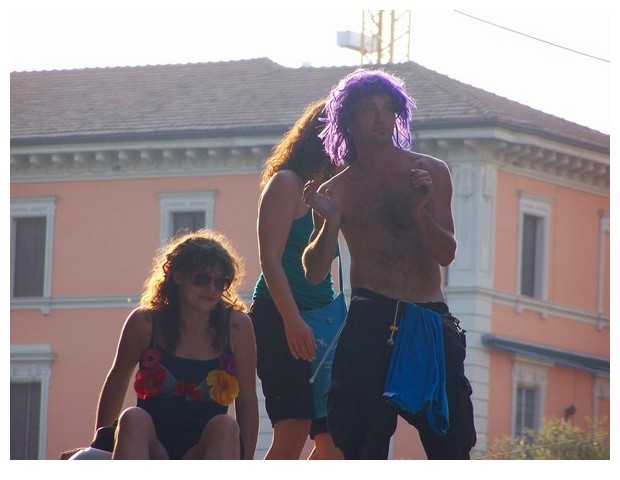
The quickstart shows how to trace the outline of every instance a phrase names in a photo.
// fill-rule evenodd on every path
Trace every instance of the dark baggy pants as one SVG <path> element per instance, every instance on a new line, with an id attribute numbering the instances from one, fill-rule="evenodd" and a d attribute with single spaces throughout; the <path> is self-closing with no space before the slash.
<path id="1" fill-rule="evenodd" d="M 341 449 L 346 459 L 388 459 L 390 438 L 395 431 L 399 415 L 418 430 L 426 454 L 429 459 L 469 459 L 471 449 L 476 442 L 471 395 L 471 386 L 464 373 L 464 365 L 466 344 L 464 331 L 459 327 L 457 318 L 451 315 L 445 303 L 418 304 L 418 306 L 431 309 L 442 315 L 444 342 L 447 394 L 450 426 L 446 435 L 440 435 L 431 428 L 423 411 L 413 414 L 388 404 L 383 397 L 386 376 L 389 365 L 392 347 L 388 342 L 390 331 L 399 302 L 365 289 L 353 289 L 346 325 L 338 344 L 332 369 L 332 383 L 328 396 L 328 427 L 336 445 Z"/>

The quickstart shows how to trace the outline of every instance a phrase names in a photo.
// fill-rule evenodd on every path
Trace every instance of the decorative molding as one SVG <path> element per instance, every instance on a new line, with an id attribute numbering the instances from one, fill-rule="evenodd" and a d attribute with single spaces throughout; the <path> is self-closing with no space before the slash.
<path id="1" fill-rule="evenodd" d="M 215 175 L 253 173 L 259 171 L 279 137 L 233 137 L 202 140 L 176 140 L 128 143 L 74 144 L 11 148 L 10 161 L 11 182 L 18 183 L 23 182 L 172 176 L 176 177 L 207 173 Z M 443 159 L 450 158 L 450 162 L 464 162 L 476 159 L 494 163 L 503 168 L 522 174 L 546 179 L 564 185 L 609 194 L 610 182 L 610 164 L 608 155 L 556 142 L 542 140 L 534 135 L 516 135 L 508 130 L 488 129 L 467 129 L 465 130 L 424 132 L 424 137 L 418 140 L 416 149 Z"/>
<path id="2" fill-rule="evenodd" d="M 525 297 L 506 292 L 490 289 L 474 287 L 445 287 L 446 296 L 450 299 L 463 296 L 475 296 L 488 299 L 493 302 L 513 308 L 515 312 L 519 314 L 526 310 L 536 312 L 540 314 L 543 319 L 549 316 L 556 316 L 595 325 L 599 329 L 610 327 L 610 315 L 597 312 L 594 310 L 583 309 L 566 305 L 557 304 L 550 301 L 543 301 L 529 297 Z"/>
<path id="3" fill-rule="evenodd" d="M 10 162 L 10 174 L 12 183 L 45 181 L 124 179 L 129 178 L 160 177 L 179 177 L 199 174 L 220 175 L 254 173 L 260 172 L 265 160 L 269 154 L 273 144 L 207 147 L 202 146 L 192 147 L 182 146 L 160 147 L 151 146 L 115 148 L 106 148 L 95 146 L 85 146 L 74 151 L 54 148 L 36 152 L 30 152 L 22 148 L 11 151 Z"/>
<path id="4" fill-rule="evenodd" d="M 455 228 L 458 233 L 459 254 L 449 271 L 449 284 L 454 285 L 469 285 L 473 284 L 486 287 L 491 287 L 493 283 L 493 273 L 492 269 L 494 249 L 495 211 L 496 183 L 496 166 L 471 157 L 471 162 L 457 162 L 452 167 L 452 173 L 454 186 L 453 205 L 455 221 Z M 449 163 L 453 158 L 452 154 L 446 159 Z M 473 152 L 468 151 L 468 156 Z"/>
<path id="5" fill-rule="evenodd" d="M 94 296 L 72 297 L 29 298 L 25 298 L 11 299 L 10 310 L 40 310 L 42 314 L 49 314 L 52 309 L 100 309 L 123 308 L 136 308 L 139 304 L 140 298 L 140 294 L 133 294 L 125 296 L 120 295 L 110 296 Z M 249 306 L 252 300 L 252 291 L 239 292 L 240 298 Z"/>
<path id="6" fill-rule="evenodd" d="M 450 302 L 457 301 L 457 297 L 476 297 L 488 301 L 511 307 L 518 313 L 528 310 L 533 312 L 575 320 L 596 325 L 601 328 L 610 326 L 610 315 L 566 305 L 561 305 L 551 302 L 522 297 L 506 292 L 472 286 L 470 287 L 445 287 L 445 293 Z M 21 299 L 11 299 L 10 310 L 40 310 L 44 313 L 48 313 L 52 309 L 132 308 L 138 305 L 140 294 L 131 294 L 124 296 L 53 297 L 46 299 L 35 298 Z M 252 291 L 239 292 L 241 298 L 249 307 L 252 299 Z"/>
<path id="7" fill-rule="evenodd" d="M 10 347 L 10 355 L 11 363 L 16 362 L 32 365 L 41 364 L 45 364 L 47 367 L 53 361 L 56 355 L 53 353 L 51 345 L 47 344 L 12 344 Z M 19 381 L 28 381 L 40 378 L 40 375 L 19 375 L 15 376 L 11 373 L 11 379 Z M 27 370 L 20 370 L 21 374 Z"/>
<path id="8" fill-rule="evenodd" d="M 424 139 L 420 142 L 420 150 L 452 163 L 471 161 L 471 159 L 483 157 L 486 162 L 494 163 L 503 169 L 539 179 L 547 180 L 560 185 L 583 189 L 609 195 L 610 183 L 610 164 L 608 155 L 596 155 L 581 149 L 567 150 L 561 149 L 559 144 L 540 145 L 524 144 L 485 138 L 463 140 L 462 138 L 436 140 Z"/>

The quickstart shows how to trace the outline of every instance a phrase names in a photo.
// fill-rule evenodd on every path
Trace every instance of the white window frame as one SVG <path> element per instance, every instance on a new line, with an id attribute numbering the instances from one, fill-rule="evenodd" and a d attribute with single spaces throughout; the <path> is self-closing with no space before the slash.
<path id="1" fill-rule="evenodd" d="M 50 344 L 40 344 L 18 345 L 10 345 L 10 383 L 40 383 L 41 389 L 39 444 L 38 459 L 46 459 L 46 448 L 48 405 L 49 387 L 51 375 L 51 363 L 55 357 Z"/>
<path id="2" fill-rule="evenodd" d="M 546 392 L 547 374 L 548 370 L 553 364 L 546 362 L 533 359 L 516 353 L 512 358 L 513 362 L 512 373 L 512 399 L 511 428 L 512 436 L 515 437 L 517 433 L 517 413 L 518 391 L 519 387 L 534 388 L 537 390 L 537 395 L 535 409 L 535 428 L 536 430 L 541 426 L 544 410 Z"/>
<path id="3" fill-rule="evenodd" d="M 547 300 L 548 290 L 548 277 L 550 224 L 550 220 L 553 202 L 552 198 L 528 192 L 521 191 L 519 201 L 519 223 L 518 234 L 517 271 L 517 284 L 516 282 L 517 295 L 522 295 L 521 288 L 523 240 L 524 217 L 527 213 L 541 219 L 540 224 L 542 228 L 540 239 L 536 246 L 538 254 L 539 250 L 542 258 L 536 265 L 537 275 L 537 279 L 540 279 L 540 285 L 535 285 L 535 292 L 534 297 L 527 297 L 539 300 Z"/>
<path id="4" fill-rule="evenodd" d="M 55 206 L 56 196 L 46 197 L 11 198 L 10 202 L 11 214 L 11 231 L 13 236 L 15 233 L 15 220 L 20 218 L 35 217 L 46 217 L 46 233 L 44 259 L 44 267 L 43 292 L 42 297 L 35 297 L 38 299 L 49 299 L 51 295 L 52 259 L 54 228 Z M 10 293 L 12 301 L 13 296 L 15 265 L 15 238 L 11 238 L 11 293 Z"/>
<path id="5" fill-rule="evenodd" d="M 599 255 L 597 301 L 597 310 L 600 314 L 604 312 L 604 295 L 606 286 L 609 285 L 610 279 L 605 277 L 607 264 L 610 260 L 606 254 L 607 237 L 610 235 L 610 213 L 607 211 L 599 211 Z"/>
<path id="6" fill-rule="evenodd" d="M 205 228 L 213 228 L 213 222 L 215 199 L 215 190 L 202 190 L 198 191 L 162 192 L 158 193 L 160 200 L 160 240 L 162 244 L 169 240 L 172 236 L 173 214 L 177 212 L 196 211 L 204 211 L 205 215 Z"/>
<path id="7" fill-rule="evenodd" d="M 599 425 L 599 421 L 604 419 L 600 418 L 599 405 L 600 400 L 610 400 L 610 377 L 597 375 L 594 379 L 593 394 L 593 405 L 591 423 L 592 430 L 597 432 Z"/>

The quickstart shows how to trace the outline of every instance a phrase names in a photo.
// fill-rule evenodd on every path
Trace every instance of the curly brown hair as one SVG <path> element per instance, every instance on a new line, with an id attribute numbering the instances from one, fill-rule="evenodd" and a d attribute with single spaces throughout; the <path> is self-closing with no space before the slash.
<path id="1" fill-rule="evenodd" d="M 186 277 L 196 271 L 217 271 L 228 277 L 231 281 L 230 287 L 224 290 L 220 301 L 210 317 L 208 328 L 213 337 L 213 345 L 220 350 L 225 343 L 228 335 L 226 317 L 227 308 L 240 311 L 246 311 L 246 306 L 237 294 L 237 289 L 243 275 L 243 268 L 241 260 L 226 237 L 217 231 L 201 229 L 190 233 L 179 233 L 158 251 L 153 261 L 152 269 L 144 284 L 144 288 L 140 301 L 140 306 L 152 314 L 161 326 L 161 332 L 164 344 L 167 349 L 174 353 L 180 336 L 180 324 L 179 319 L 180 309 L 179 288 L 173 277 L 176 271 Z"/>
<path id="2" fill-rule="evenodd" d="M 322 141 L 318 136 L 324 125 L 321 119 L 326 102 L 323 98 L 308 105 L 300 117 L 279 142 L 273 148 L 269 157 L 266 161 L 260 179 L 260 187 L 263 188 L 274 174 L 280 170 L 286 169 L 291 170 L 298 174 L 305 182 L 320 171 L 325 170 L 327 180 L 333 173 L 334 167 L 324 149 Z"/>

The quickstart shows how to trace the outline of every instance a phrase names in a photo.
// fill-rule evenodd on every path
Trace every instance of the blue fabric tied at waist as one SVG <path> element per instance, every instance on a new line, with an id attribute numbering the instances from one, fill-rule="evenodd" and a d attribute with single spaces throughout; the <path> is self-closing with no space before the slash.
<path id="1" fill-rule="evenodd" d="M 384 396 L 387 402 L 399 408 L 412 413 L 417 413 L 423 410 L 432 429 L 440 435 L 445 435 L 449 427 L 449 413 L 446 388 L 445 358 L 441 315 L 434 311 L 404 302 L 405 312 L 400 321 L 387 375 Z"/>

